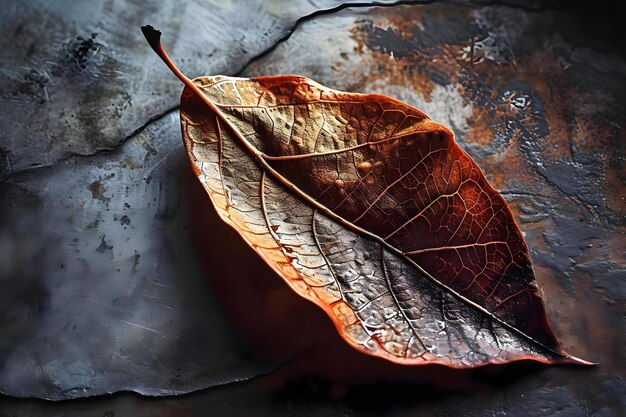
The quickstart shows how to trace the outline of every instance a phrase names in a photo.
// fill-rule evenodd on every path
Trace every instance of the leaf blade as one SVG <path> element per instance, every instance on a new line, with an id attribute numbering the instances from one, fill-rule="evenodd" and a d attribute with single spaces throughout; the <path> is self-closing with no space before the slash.
<path id="1" fill-rule="evenodd" d="M 427 255 L 424 248 L 406 252 L 388 243 L 384 237 L 392 238 L 398 231 L 382 236 L 376 224 L 364 228 L 356 225 L 383 197 L 385 193 L 378 193 L 369 205 L 342 211 L 341 206 L 364 187 L 379 161 L 355 160 L 355 152 L 377 153 L 379 148 L 403 141 L 413 145 L 421 134 L 430 135 L 429 154 L 420 156 L 422 161 L 431 154 L 433 141 L 440 143 L 441 153 L 454 154 L 453 166 L 459 159 L 483 180 L 482 188 L 499 198 L 504 213 L 519 235 L 528 268 L 530 263 L 525 244 L 503 199 L 488 184 L 481 171 L 455 143 L 448 129 L 431 121 L 422 113 L 386 96 L 337 92 L 302 77 L 280 76 L 246 80 L 226 77 L 205 77 L 194 80 L 221 114 L 216 114 L 216 129 L 208 129 L 208 138 L 228 134 L 218 127 L 221 119 L 232 132 L 229 142 L 244 142 L 242 153 L 230 159 L 238 165 L 247 156 L 252 164 L 238 171 L 260 171 L 258 209 L 262 212 L 267 236 L 259 241 L 262 230 L 249 230 L 249 226 L 262 224 L 254 216 L 233 221 L 228 212 L 236 210 L 229 201 L 233 196 L 225 190 L 221 195 L 210 186 L 206 189 L 221 209 L 220 214 L 299 294 L 321 306 L 331 318 L 344 338 L 358 349 L 400 363 L 438 362 L 455 368 L 522 359 L 532 359 L 544 362 L 576 362 L 561 350 L 547 322 L 541 299 L 533 300 L 540 310 L 533 313 L 533 319 L 542 318 L 543 340 L 537 340 L 514 325 L 507 329 L 507 318 L 498 318 L 483 306 L 436 279 L 416 260 Z M 452 358 L 443 353 L 433 354 L 432 348 L 419 355 L 414 354 L 426 346 L 415 329 L 413 339 L 403 339 L 404 345 L 377 332 L 372 320 L 382 314 L 379 309 L 359 318 L 358 301 L 349 302 L 344 292 L 354 293 L 348 282 L 341 282 L 349 273 L 332 271 L 339 262 L 329 258 L 335 254 L 326 253 L 315 232 L 316 214 L 319 210 L 327 221 L 344 226 L 365 239 L 372 238 L 380 247 L 379 267 L 370 277 L 386 280 L 390 297 L 380 294 L 375 295 L 396 308 L 395 314 L 404 317 L 395 328 L 386 322 L 386 334 L 396 333 L 404 336 L 412 325 L 391 285 L 396 276 L 386 272 L 385 256 L 392 256 L 393 264 L 408 264 L 413 272 L 410 282 L 433 281 L 443 289 L 447 298 L 464 301 L 463 308 L 456 306 L 454 311 L 473 309 L 489 319 L 492 333 L 494 324 L 502 332 L 518 331 L 514 338 L 527 338 L 524 342 L 508 343 L 505 353 L 494 354 L 490 343 L 481 345 L 477 352 L 492 352 L 484 357 L 469 360 L 465 356 L 475 351 L 466 342 L 463 355 Z M 275 205 L 288 200 L 289 193 L 295 193 L 301 204 L 312 206 L 312 240 L 317 243 L 319 253 L 315 254 L 318 264 L 326 263 L 327 272 L 311 272 L 295 261 L 294 246 L 285 244 L 278 232 L 287 219 L 271 224 L 263 194 L 267 171 L 274 188 L 282 186 L 288 190 L 281 201 L 272 200 Z M 319 179 L 324 172 L 311 161 L 321 157 L 335 158 L 337 175 L 346 171 L 336 155 L 350 153 L 353 158 L 352 188 L 343 195 L 323 198 L 332 185 L 347 185 L 339 176 Z M 201 109 L 200 113 L 207 112 L 193 92 L 185 90 L 181 103 L 181 115 Z M 353 124 L 365 123 L 351 135 L 327 135 L 330 126 L 335 128 L 351 118 Z M 184 137 L 188 152 L 198 172 L 204 172 L 190 143 L 202 143 L 203 139 L 194 141 L 183 126 Z M 389 182 L 396 185 L 410 176 L 419 164 L 406 165 L 405 171 Z M 308 274 L 326 282 L 326 290 L 314 289 L 304 277 Z M 451 181 L 441 185 L 434 181 L 430 188 L 445 196 Z M 200 178 L 203 184 L 220 181 L 214 173 Z M 251 194 L 234 198 L 238 201 L 250 201 Z M 458 346 L 464 339 L 459 332 L 456 341 Z M 473 319 L 474 326 L 480 330 L 480 320 Z M 535 282 L 530 268 L 531 276 L 524 284 Z M 442 309 L 441 319 L 446 324 L 446 314 Z M 444 306 L 444 295 L 439 295 L 440 304 Z M 362 106 L 356 113 L 351 105 Z M 351 221 L 344 218 L 357 212 Z M 407 269 L 394 266 L 393 272 Z M 462 221 L 448 241 L 452 241 Z M 422 323 L 419 328 L 423 331 L 428 327 Z M 455 174 L 450 168 L 448 180 Z M 343 121 L 331 115 L 344 116 Z M 529 294 L 537 288 L 530 285 Z M 244 153 L 252 149 L 252 157 Z M 364 116 L 358 121 L 354 114 Z M 399 156 L 408 152 L 397 150 Z M 468 250 L 459 246 L 453 250 Z M 429 287 L 428 292 L 440 291 Z M 234 180 L 235 185 L 246 182 Z M 491 339 L 498 346 L 497 337 Z M 464 317 L 475 317 L 466 312 Z M 225 165 L 221 162 L 218 171 Z"/>

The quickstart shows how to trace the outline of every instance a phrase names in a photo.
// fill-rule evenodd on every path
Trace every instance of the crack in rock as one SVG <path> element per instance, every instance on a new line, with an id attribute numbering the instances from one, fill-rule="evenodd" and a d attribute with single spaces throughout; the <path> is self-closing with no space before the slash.
<path id="1" fill-rule="evenodd" d="M 110 152 L 118 149 L 123 146 L 126 142 L 135 137 L 145 130 L 153 123 L 160 120 L 178 110 L 179 106 L 177 105 L 151 117 L 143 124 L 139 127 L 135 129 L 129 134 L 120 140 L 117 145 L 98 149 L 94 152 L 86 154 L 72 152 L 52 163 L 36 165 L 31 167 L 14 171 L 9 171 L 9 174 L 0 180 L 0 184 L 4 183 L 17 176 L 24 175 L 32 172 L 54 167 L 75 158 L 87 158 Z"/>

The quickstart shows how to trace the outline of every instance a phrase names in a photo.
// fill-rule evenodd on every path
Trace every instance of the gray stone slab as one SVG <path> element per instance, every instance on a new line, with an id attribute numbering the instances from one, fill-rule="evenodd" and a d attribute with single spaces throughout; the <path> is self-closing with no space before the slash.
<path id="1" fill-rule="evenodd" d="M 0 241 L 0 391 L 19 396 L 59 399 L 130 390 L 151 395 L 174 394 L 222 384 L 226 386 L 175 399 L 152 400 L 126 395 L 54 404 L 1 399 L 4 415 L 205 415 L 208 409 L 227 415 L 313 414 L 318 415 L 621 415 L 624 410 L 624 235 L 624 115 L 626 69 L 624 52 L 608 37 L 610 18 L 560 9 L 557 2 L 500 2 L 499 6 L 456 4 L 378 8 L 354 7 L 300 21 L 291 37 L 245 69 L 244 75 L 297 73 L 342 90 L 385 93 L 422 109 L 434 119 L 452 127 L 459 141 L 509 202 L 529 244 L 552 324 L 566 351 L 601 364 L 593 368 L 543 367 L 528 364 L 467 372 L 432 368 L 397 368 L 357 354 L 344 345 L 320 312 L 291 298 L 289 292 L 226 226 L 220 225 L 186 165 L 175 109 L 181 87 L 145 45 L 137 26 L 148 22 L 162 30 L 170 53 L 188 75 L 239 72 L 248 60 L 290 33 L 299 17 L 339 4 L 331 1 L 204 4 L 185 2 L 179 7 L 148 2 L 140 5 L 102 1 L 81 4 L 69 10 L 54 2 L 43 5 L 8 4 L 0 22 L 4 50 L 0 107 Z M 137 134 L 130 134 L 157 115 L 162 115 Z M 257 375 L 280 368 L 265 378 Z"/>

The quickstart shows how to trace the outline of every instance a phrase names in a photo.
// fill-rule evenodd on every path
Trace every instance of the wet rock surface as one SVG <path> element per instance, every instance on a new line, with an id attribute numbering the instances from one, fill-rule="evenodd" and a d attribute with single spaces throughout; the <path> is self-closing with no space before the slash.
<path id="1" fill-rule="evenodd" d="M 0 328 L 0 390 L 10 396 L 67 399 L 127 390 L 148 395 L 177 394 L 216 387 L 180 398 L 150 399 L 128 393 L 56 403 L 1 397 L 0 415 L 103 415 L 205 415 L 209 409 L 224 415 L 340 414 L 606 416 L 624 413 L 624 313 L 626 262 L 623 252 L 626 229 L 624 126 L 626 95 L 626 56 L 610 29 L 611 20 L 554 2 L 444 3 L 343 8 L 330 1 L 286 4 L 282 2 L 166 5 L 148 2 L 140 5 L 102 1 L 67 10 L 50 5 L 11 5 L 1 19 L 4 70 L 0 77 Z M 188 166 L 180 138 L 177 104 L 182 86 L 170 75 L 143 41 L 137 27 L 146 22 L 161 29 L 172 56 L 189 76 L 215 73 L 253 75 L 292 73 L 308 76 L 328 86 L 349 91 L 383 93 L 405 101 L 452 128 L 461 146 L 474 158 L 511 206 L 530 247 L 539 285 L 543 289 L 550 321 L 566 352 L 600 363 L 594 368 L 550 367 L 525 363 L 467 371 L 435 367 L 400 367 L 360 355 L 344 345 L 320 310 L 298 298 L 219 220 Z M 609 25 L 594 32 L 580 29 L 600 22 Z"/>

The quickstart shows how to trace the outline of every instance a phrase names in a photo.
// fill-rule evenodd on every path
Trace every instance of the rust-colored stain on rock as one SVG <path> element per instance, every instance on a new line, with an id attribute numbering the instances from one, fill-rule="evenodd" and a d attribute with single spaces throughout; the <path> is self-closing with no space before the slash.
<path id="1" fill-rule="evenodd" d="M 624 263 L 623 248 L 626 242 L 626 208 L 624 192 L 624 118 L 619 116 L 620 105 L 613 109 L 589 87 L 579 82 L 562 50 L 569 47 L 556 41 L 557 46 L 513 54 L 513 42 L 486 22 L 490 18 L 479 10 L 459 8 L 447 5 L 433 5 L 426 8 L 398 8 L 377 10 L 355 24 L 351 32 L 362 60 L 378 68 L 377 76 L 389 84 L 403 85 L 430 101 L 437 86 L 447 86 L 458 93 L 469 110 L 459 119 L 459 127 L 455 131 L 458 140 L 479 164 L 490 181 L 507 199 L 533 250 L 538 280 L 549 300 L 562 299 L 564 291 L 576 300 L 564 305 L 548 307 L 557 319 L 557 333 L 564 338 L 564 348 L 580 345 L 595 337 L 599 340 L 619 340 L 620 336 L 587 324 L 597 320 L 603 322 L 615 321 L 624 300 L 609 305 L 609 314 L 596 298 L 588 296 L 589 291 L 605 291 L 590 280 L 588 274 L 606 268 L 612 279 L 619 279 Z M 447 26 L 453 28 L 460 19 L 474 22 L 462 25 L 466 33 L 461 36 L 441 28 Z M 605 359 L 623 370 L 617 355 Z M 584 317 L 588 310 L 580 305 L 589 305 L 596 317 Z M 566 253 L 570 261 L 557 260 Z"/>

